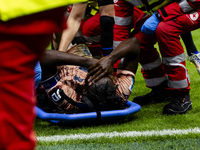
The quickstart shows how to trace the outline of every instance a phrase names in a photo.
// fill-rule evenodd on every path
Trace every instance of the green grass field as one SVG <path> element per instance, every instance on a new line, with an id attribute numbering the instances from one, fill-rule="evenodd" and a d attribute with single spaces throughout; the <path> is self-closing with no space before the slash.
<path id="1" fill-rule="evenodd" d="M 91 149 L 98 149 L 102 150 L 111 149 L 135 149 L 139 150 L 158 149 L 172 149 L 183 150 L 200 149 L 200 102 L 200 76 L 197 72 L 195 66 L 191 63 L 187 61 L 187 67 L 189 72 L 191 83 L 191 90 L 190 94 L 193 106 L 193 109 L 186 114 L 182 115 L 163 115 L 162 110 L 165 103 L 155 104 L 150 105 L 142 107 L 140 111 L 136 113 L 114 123 L 96 125 L 74 126 L 66 126 L 55 124 L 50 123 L 37 118 L 35 122 L 35 129 L 38 139 L 38 144 L 37 149 L 40 150 L 48 149 L 49 150 L 82 149 L 86 150 Z M 139 66 L 132 95 L 128 98 L 131 100 L 136 96 L 143 95 L 151 91 L 145 85 L 144 81 L 140 72 L 140 68 Z M 200 29 L 192 32 L 195 43 L 198 49 L 200 50 L 200 45 L 199 41 Z"/>

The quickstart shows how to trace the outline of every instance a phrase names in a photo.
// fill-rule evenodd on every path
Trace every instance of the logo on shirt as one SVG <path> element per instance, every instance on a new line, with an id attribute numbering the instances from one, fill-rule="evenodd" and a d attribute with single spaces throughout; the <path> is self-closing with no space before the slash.
<path id="1" fill-rule="evenodd" d="M 112 1 L 115 3 L 113 4 L 115 4 L 119 1 L 117 0 Z"/>
<path id="2" fill-rule="evenodd" d="M 195 12 L 191 14 L 190 15 L 191 20 L 196 21 L 198 19 L 199 15 L 197 12 Z"/>

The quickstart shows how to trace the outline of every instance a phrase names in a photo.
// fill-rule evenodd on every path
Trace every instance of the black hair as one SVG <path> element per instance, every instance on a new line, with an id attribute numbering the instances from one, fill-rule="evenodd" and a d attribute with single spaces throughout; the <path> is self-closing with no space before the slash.
<path id="1" fill-rule="evenodd" d="M 87 94 L 83 94 L 82 97 L 87 97 L 92 104 L 94 110 L 83 109 L 82 108 L 69 110 L 65 110 L 65 108 L 59 106 L 54 103 L 53 101 L 42 86 L 41 83 L 37 89 L 37 96 L 36 94 L 37 100 L 37 106 L 41 108 L 45 111 L 51 113 L 64 113 L 68 114 L 73 113 L 81 113 L 91 111 L 100 111 L 113 110 L 124 109 L 125 107 L 125 102 L 120 96 L 116 94 L 116 90 L 117 86 L 112 86 L 108 81 L 97 85 L 99 84 L 94 84 L 91 89 L 87 91 Z M 91 109 L 90 106 L 88 107 Z M 71 102 L 69 101 L 68 101 L 69 103 Z M 85 102 L 86 103 L 84 100 L 83 103 Z"/>
<path id="2" fill-rule="evenodd" d="M 37 107 L 42 108 L 45 112 L 52 113 L 64 113 L 64 110 L 60 108 L 56 105 L 54 103 L 48 95 L 47 93 L 41 84 L 40 83 L 37 89 L 36 88 L 36 93 Z"/>
<path id="3" fill-rule="evenodd" d="M 111 110 L 124 109 L 125 107 L 125 101 L 118 95 L 116 93 L 117 86 L 110 86 L 108 82 L 101 84 L 97 86 L 98 85 L 94 85 L 93 88 L 90 89 L 85 96 L 91 101 L 94 106 L 96 110 L 102 111 Z"/>

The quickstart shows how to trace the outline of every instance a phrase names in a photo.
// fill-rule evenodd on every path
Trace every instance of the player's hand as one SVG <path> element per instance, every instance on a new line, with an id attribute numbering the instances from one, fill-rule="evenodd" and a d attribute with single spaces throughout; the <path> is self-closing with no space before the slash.
<path id="1" fill-rule="evenodd" d="M 157 27 L 160 22 L 161 21 L 157 18 L 156 13 L 155 11 L 152 16 L 145 21 L 141 28 L 141 31 L 146 34 L 149 35 L 154 35 Z"/>
<path id="2" fill-rule="evenodd" d="M 92 66 L 88 68 L 88 74 L 86 79 L 88 83 L 89 87 L 92 83 L 94 83 L 102 78 L 106 76 L 113 77 L 110 75 L 113 75 L 113 65 L 111 61 L 108 56 L 104 57 L 99 60 L 99 62 Z"/>

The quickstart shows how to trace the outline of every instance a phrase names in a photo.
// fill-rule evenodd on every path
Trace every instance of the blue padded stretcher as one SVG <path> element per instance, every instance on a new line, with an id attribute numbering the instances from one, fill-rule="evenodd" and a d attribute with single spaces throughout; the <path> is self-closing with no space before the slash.
<path id="1" fill-rule="evenodd" d="M 48 113 L 44 111 L 40 108 L 39 107 L 35 107 L 36 113 L 39 118 L 43 120 L 51 121 L 52 122 L 57 123 L 61 122 L 65 124 L 78 123 L 86 123 L 95 122 L 97 118 L 97 113 L 95 112 L 80 113 L 74 114 L 68 114 L 52 113 Z M 126 105 L 127 107 L 126 109 L 118 110 L 105 111 L 101 111 L 101 121 L 105 121 L 118 120 L 126 117 L 127 116 L 137 112 L 141 109 L 141 106 L 133 102 L 129 101 L 128 100 Z"/>

